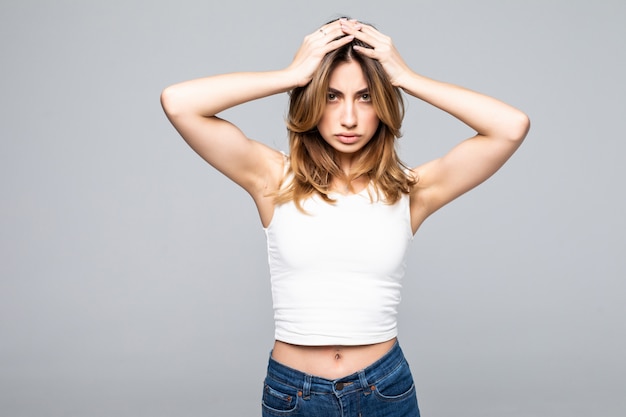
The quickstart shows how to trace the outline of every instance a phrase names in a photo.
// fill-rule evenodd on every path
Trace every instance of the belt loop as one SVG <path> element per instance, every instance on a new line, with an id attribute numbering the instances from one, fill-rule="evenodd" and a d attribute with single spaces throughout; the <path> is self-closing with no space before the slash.
<path id="1" fill-rule="evenodd" d="M 371 389 L 365 375 L 365 371 L 361 369 L 358 373 L 359 380 L 362 388 L 365 395 L 369 395 L 371 393 Z"/>
<path id="2" fill-rule="evenodd" d="M 303 399 L 306 400 L 310 399 L 310 394 L 311 386 L 312 376 L 308 374 L 305 374 L 305 378 L 303 388 Z"/>

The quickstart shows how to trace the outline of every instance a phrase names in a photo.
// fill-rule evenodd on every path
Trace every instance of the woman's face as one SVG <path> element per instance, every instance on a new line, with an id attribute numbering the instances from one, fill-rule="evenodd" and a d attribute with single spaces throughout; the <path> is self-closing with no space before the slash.
<path id="1" fill-rule="evenodd" d="M 372 102 L 367 83 L 360 65 L 353 61 L 339 64 L 333 71 L 330 76 L 325 110 L 317 127 L 324 140 L 338 152 L 347 156 L 354 154 L 360 150 L 371 140 L 379 125 L 379 119 L 376 113 Z"/>

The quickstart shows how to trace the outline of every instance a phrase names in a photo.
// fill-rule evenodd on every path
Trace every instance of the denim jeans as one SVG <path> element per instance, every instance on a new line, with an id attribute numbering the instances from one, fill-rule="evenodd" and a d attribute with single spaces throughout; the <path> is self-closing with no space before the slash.
<path id="1" fill-rule="evenodd" d="M 420 417 L 415 387 L 409 366 L 397 342 L 382 358 L 366 368 L 351 375 L 335 380 L 330 380 L 310 375 L 280 364 L 270 357 L 267 374 L 264 384 L 262 404 L 262 417 Z"/>

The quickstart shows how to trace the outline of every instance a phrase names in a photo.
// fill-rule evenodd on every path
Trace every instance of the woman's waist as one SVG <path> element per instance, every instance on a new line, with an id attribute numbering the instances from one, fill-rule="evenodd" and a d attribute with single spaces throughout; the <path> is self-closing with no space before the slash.
<path id="1" fill-rule="evenodd" d="M 391 351 L 397 341 L 395 337 L 384 342 L 365 345 L 348 346 L 344 345 L 338 346 L 308 346 L 291 344 L 276 340 L 272 353 L 272 359 L 282 365 L 307 374 L 331 380 L 335 380 L 355 373 L 366 368 L 378 361 Z"/>

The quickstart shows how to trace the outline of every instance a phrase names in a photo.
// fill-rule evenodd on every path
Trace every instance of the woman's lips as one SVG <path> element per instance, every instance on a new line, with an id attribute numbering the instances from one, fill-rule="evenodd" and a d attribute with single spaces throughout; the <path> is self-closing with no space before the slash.
<path id="1" fill-rule="evenodd" d="M 336 136 L 338 140 L 342 143 L 347 144 L 351 144 L 356 142 L 359 138 L 359 136 L 355 134 L 337 134 Z"/>

